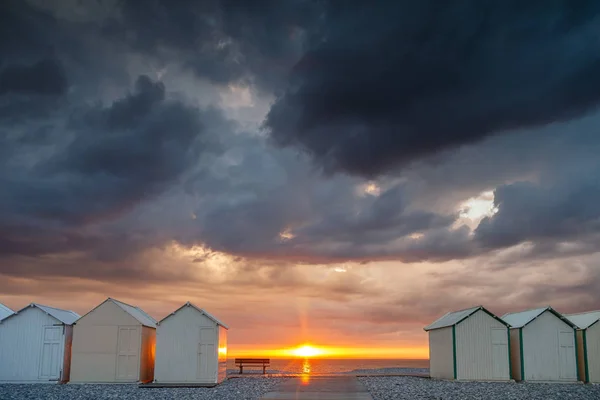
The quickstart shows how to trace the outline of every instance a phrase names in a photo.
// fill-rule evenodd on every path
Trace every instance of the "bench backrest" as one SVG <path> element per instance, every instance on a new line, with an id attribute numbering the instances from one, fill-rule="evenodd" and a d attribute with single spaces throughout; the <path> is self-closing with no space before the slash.
<path id="1" fill-rule="evenodd" d="M 235 361 L 236 364 L 268 364 L 270 363 L 270 359 L 261 359 L 241 358 L 236 358 Z"/>

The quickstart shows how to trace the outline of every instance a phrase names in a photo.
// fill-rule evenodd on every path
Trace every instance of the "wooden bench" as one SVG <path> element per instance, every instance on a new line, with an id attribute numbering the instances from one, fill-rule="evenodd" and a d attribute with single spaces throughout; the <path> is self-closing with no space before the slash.
<path id="1" fill-rule="evenodd" d="M 240 368 L 240 372 L 238 373 L 243 374 L 243 370 L 244 366 L 250 367 L 261 366 L 262 366 L 264 375 L 266 372 L 266 367 L 270 365 L 270 359 L 264 359 L 244 358 L 236 358 L 235 361 L 236 366 Z"/>

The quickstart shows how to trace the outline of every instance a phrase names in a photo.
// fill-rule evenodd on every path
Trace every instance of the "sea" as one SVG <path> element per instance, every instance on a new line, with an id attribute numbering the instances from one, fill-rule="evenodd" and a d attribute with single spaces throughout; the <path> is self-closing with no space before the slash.
<path id="1" fill-rule="evenodd" d="M 343 374 L 366 373 L 387 373 L 391 374 L 398 373 L 429 373 L 429 360 L 385 359 L 339 359 L 317 358 L 313 359 L 307 358 L 296 358 L 294 359 L 270 359 L 270 365 L 267 369 L 267 373 L 272 374 L 309 374 L 313 375 L 317 374 Z M 238 374 L 240 369 L 235 366 L 234 359 L 228 359 L 227 368 L 229 374 Z M 258 367 L 251 368 L 244 367 L 244 374 L 262 374 L 262 368 Z"/>

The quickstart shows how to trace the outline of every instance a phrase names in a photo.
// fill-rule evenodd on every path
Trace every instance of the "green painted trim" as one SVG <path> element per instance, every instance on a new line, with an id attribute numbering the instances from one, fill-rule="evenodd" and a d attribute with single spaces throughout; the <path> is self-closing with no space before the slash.
<path id="1" fill-rule="evenodd" d="M 513 374 L 512 370 L 511 349 L 511 341 L 510 328 L 507 328 L 508 345 L 508 349 L 509 375 L 509 379 L 512 379 Z"/>
<path id="2" fill-rule="evenodd" d="M 519 338 L 520 354 L 521 376 L 521 380 L 523 381 L 525 376 L 524 371 L 524 360 L 523 341 L 523 335 L 522 328 L 519 328 Z"/>
<path id="3" fill-rule="evenodd" d="M 575 359 L 576 363 L 575 368 L 575 375 L 577 379 L 578 381 L 579 379 L 579 370 L 578 372 L 579 366 L 579 359 L 578 348 L 577 331 L 578 330 L 574 329 L 574 339 Z"/>
<path id="4" fill-rule="evenodd" d="M 453 350 L 453 368 L 454 380 L 458 379 L 457 378 L 457 363 L 456 344 L 456 339 L 455 326 L 452 326 L 452 330 Z"/>
<path id="5" fill-rule="evenodd" d="M 588 356 L 587 345 L 587 337 L 586 333 L 587 329 L 582 331 L 583 341 L 584 362 L 585 376 L 585 380 L 587 384 L 590 381 L 589 376 Z"/>

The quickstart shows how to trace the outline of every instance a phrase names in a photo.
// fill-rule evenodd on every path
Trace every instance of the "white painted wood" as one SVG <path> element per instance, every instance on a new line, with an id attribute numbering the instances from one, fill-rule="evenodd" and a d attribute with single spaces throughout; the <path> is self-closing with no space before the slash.
<path id="1" fill-rule="evenodd" d="M 0 382 L 31 383 L 56 383 L 62 380 L 68 380 L 68 371 L 64 371 L 64 355 L 65 347 L 69 347 L 70 343 L 65 346 L 66 339 L 64 326 L 60 321 L 34 306 L 24 309 L 0 322 Z"/>
<path id="2" fill-rule="evenodd" d="M 453 348 L 452 327 L 446 327 L 429 331 L 429 342 L 430 364 L 430 374 L 432 378 L 443 379 L 454 379 L 453 352 Z"/>
<path id="3" fill-rule="evenodd" d="M 577 369 L 575 361 L 575 337 L 573 328 L 549 311 L 545 311 L 530 323 L 523 327 L 523 357 L 525 376 L 525 380 L 536 381 L 561 381 L 566 382 L 577 381 Z"/>
<path id="4" fill-rule="evenodd" d="M 600 322 L 597 322 L 586 330 L 587 352 L 587 359 L 589 379 L 591 383 L 600 383 Z"/>
<path id="5" fill-rule="evenodd" d="M 573 329 L 565 329 L 558 332 L 559 338 L 559 375 L 560 379 L 569 380 L 575 380 L 577 371 L 576 366 L 575 340 Z"/>
<path id="6" fill-rule="evenodd" d="M 226 370 L 226 330 L 217 323 L 214 318 L 209 318 L 193 305 L 186 305 L 159 323 L 157 330 L 156 347 L 155 381 L 161 383 L 219 383 L 225 378 Z M 223 341 L 224 348 L 220 360 L 218 350 L 221 345 L 219 339 Z"/>
<path id="7" fill-rule="evenodd" d="M 139 358 L 140 342 L 141 336 L 139 331 L 141 327 L 127 327 L 119 326 L 117 343 L 117 374 L 116 379 L 120 381 L 137 381 L 139 374 Z"/>
<path id="8" fill-rule="evenodd" d="M 150 339 L 144 339 L 154 328 L 143 326 L 141 322 L 113 301 L 106 301 L 79 319 L 74 326 L 71 368 L 71 381 L 78 383 L 144 382 L 153 380 L 153 358 L 147 356 L 155 351 L 151 348 L 155 343 Z"/>
<path id="9" fill-rule="evenodd" d="M 42 330 L 42 353 L 40 362 L 39 377 L 40 380 L 59 380 L 60 378 L 62 362 L 62 350 L 64 342 L 63 337 L 63 326 L 44 326 Z"/>
<path id="10" fill-rule="evenodd" d="M 491 381 L 498 380 L 505 381 L 510 379 L 509 370 L 508 330 L 506 326 L 481 309 L 463 321 L 457 324 L 455 328 L 457 371 L 457 380 L 480 380 Z"/>

